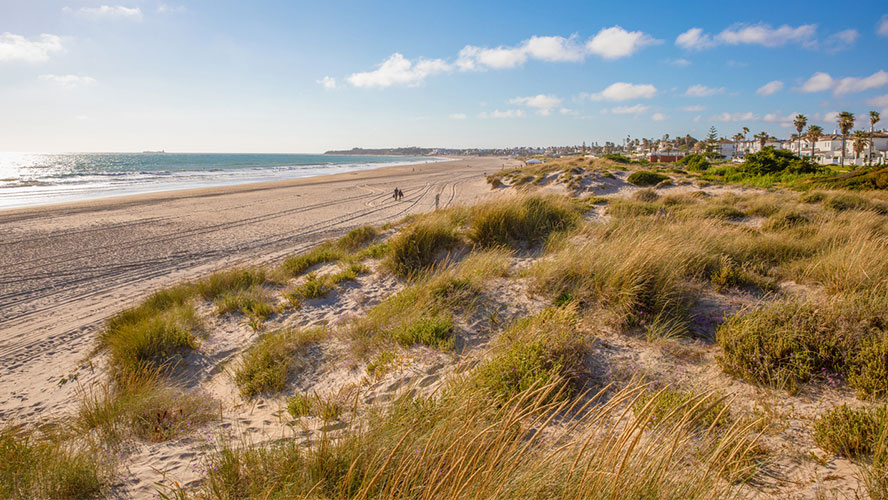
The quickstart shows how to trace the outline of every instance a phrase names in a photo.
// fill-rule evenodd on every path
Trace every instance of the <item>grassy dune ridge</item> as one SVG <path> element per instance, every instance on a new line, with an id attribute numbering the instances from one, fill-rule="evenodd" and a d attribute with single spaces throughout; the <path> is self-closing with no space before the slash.
<path id="1" fill-rule="evenodd" d="M 623 196 L 577 198 L 524 192 L 473 207 L 458 207 L 406 218 L 393 231 L 363 227 L 272 267 L 223 270 L 204 279 L 160 291 L 108 321 L 99 337 L 98 350 L 107 354 L 110 382 L 103 388 L 84 392 L 80 414 L 57 434 L 8 427 L 0 433 L 0 463 L 34 455 L 24 481 L 4 472 L 0 496 L 90 496 L 106 491 L 115 470 L 95 450 L 137 441 L 160 442 L 187 435 L 228 410 L 198 390 L 184 390 L 180 374 L 190 356 L 201 356 L 203 342 L 214 335 L 207 314 L 243 321 L 254 330 L 254 342 L 240 353 L 229 371 L 243 401 L 284 396 L 293 427 L 317 420 L 344 424 L 302 440 L 291 437 L 264 443 L 221 439 L 205 460 L 206 475 L 198 488 L 174 493 L 194 498 L 722 498 L 748 495 L 773 455 L 761 442 L 764 428 L 780 426 L 743 410 L 723 388 L 705 387 L 710 381 L 734 391 L 751 385 L 783 399 L 804 390 L 819 392 L 851 389 L 859 399 L 825 410 L 805 424 L 806 437 L 826 452 L 854 460 L 861 485 L 871 498 L 886 498 L 888 423 L 884 408 L 888 378 L 888 199 L 883 193 L 833 191 L 714 193 L 694 188 L 672 191 L 662 185 Z M 398 374 L 397 360 L 426 352 L 458 367 L 430 393 L 407 391 L 385 405 L 298 391 L 294 382 L 321 356 L 341 356 L 324 361 L 366 372 L 365 387 Z M 628 379 L 600 365 L 611 338 L 625 339 L 655 353 L 706 350 L 722 376 L 692 388 L 652 379 L 636 368 Z M 542 186 L 559 181 L 572 193 L 591 177 L 609 183 L 626 166 L 610 161 L 574 161 L 494 174 L 490 184 Z M 280 323 L 279 318 L 339 298 L 347 284 L 386 277 L 394 290 L 341 321 L 306 328 Z M 744 307 L 725 310 L 713 324 L 701 320 L 714 298 L 743 300 Z M 531 313 L 505 319 L 499 314 L 526 294 Z M 685 173 L 660 173 L 679 185 Z"/>

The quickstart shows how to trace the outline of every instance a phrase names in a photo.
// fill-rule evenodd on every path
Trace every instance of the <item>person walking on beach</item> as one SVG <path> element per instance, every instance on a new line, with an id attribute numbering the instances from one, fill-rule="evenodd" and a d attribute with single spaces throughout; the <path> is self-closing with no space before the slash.
<path id="1" fill-rule="evenodd" d="M 440 193 L 435 195 L 435 209 L 437 210 L 439 209 Z"/>
<path id="2" fill-rule="evenodd" d="M 394 190 L 393 198 L 396 202 L 399 198 L 399 189 L 396 187 Z"/>
<path id="3" fill-rule="evenodd" d="M 403 190 L 402 192 L 399 188 L 398 190 L 398 198 L 399 200 L 403 199 L 404 195 Z"/>

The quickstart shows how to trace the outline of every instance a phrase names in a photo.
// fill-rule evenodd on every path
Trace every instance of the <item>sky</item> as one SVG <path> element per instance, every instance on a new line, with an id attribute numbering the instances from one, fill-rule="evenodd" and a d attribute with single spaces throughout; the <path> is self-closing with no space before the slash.
<path id="1" fill-rule="evenodd" d="M 856 113 L 859 127 L 869 129 L 868 112 L 881 111 L 888 128 L 888 4 L 883 0 L 859 0 L 849 4 L 822 1 L 738 2 L 494 2 L 186 0 L 0 0 L 0 151 L 53 152 L 166 150 L 188 152 L 318 152 L 355 147 L 496 147 L 564 145 L 691 134 L 702 138 L 713 125 L 721 136 L 731 137 L 744 127 L 786 138 L 794 131 L 791 117 L 800 112 L 831 133 L 839 110 Z"/>

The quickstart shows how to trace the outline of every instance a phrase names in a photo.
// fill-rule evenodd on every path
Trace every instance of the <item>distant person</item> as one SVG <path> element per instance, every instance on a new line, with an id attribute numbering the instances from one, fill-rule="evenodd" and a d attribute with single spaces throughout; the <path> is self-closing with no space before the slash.
<path id="1" fill-rule="evenodd" d="M 398 191 L 398 200 L 403 199 L 404 195 L 403 190 L 402 192 L 399 188 Z"/>
<path id="2" fill-rule="evenodd" d="M 398 199 L 399 194 L 399 189 L 396 187 L 394 190 L 393 198 L 396 202 L 399 198 Z"/>
<path id="3" fill-rule="evenodd" d="M 437 211 L 439 208 L 439 206 L 440 194 L 436 194 L 435 197 L 435 205 Z"/>

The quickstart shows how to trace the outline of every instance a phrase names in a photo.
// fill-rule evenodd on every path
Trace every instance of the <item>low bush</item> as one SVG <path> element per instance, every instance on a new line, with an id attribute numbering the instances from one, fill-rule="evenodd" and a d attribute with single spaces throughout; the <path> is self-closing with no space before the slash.
<path id="1" fill-rule="evenodd" d="M 302 330 L 286 329 L 264 335 L 261 339 L 246 352 L 234 372 L 235 381 L 244 397 L 252 397 L 261 393 L 283 391 L 290 376 L 301 366 L 305 365 L 306 359 L 298 359 L 307 353 L 310 346 L 318 342 L 326 336 L 326 331 L 319 328 Z"/>
<path id="2" fill-rule="evenodd" d="M 628 176 L 627 181 L 638 186 L 654 186 L 665 180 L 670 179 L 669 176 L 659 173 L 651 171 L 640 170 L 635 172 Z"/>
<path id="3" fill-rule="evenodd" d="M 745 218 L 746 214 L 741 210 L 735 207 L 728 205 L 715 205 L 717 206 L 712 206 L 706 209 L 705 214 L 706 217 L 725 220 L 736 220 Z"/>
<path id="4" fill-rule="evenodd" d="M 888 347 L 885 340 L 888 335 L 888 310 L 884 300 L 875 295 L 838 296 L 823 304 L 794 301 L 780 301 L 743 314 L 731 316 L 718 328 L 717 339 L 723 350 L 719 363 L 726 372 L 750 382 L 779 387 L 795 393 L 800 384 L 817 377 L 827 379 L 846 378 L 863 398 L 883 395 L 888 384 Z"/>
<path id="5" fill-rule="evenodd" d="M 544 310 L 537 315 L 519 320 L 500 335 L 494 348 L 494 354 L 475 369 L 472 376 L 472 382 L 503 402 L 530 388 L 568 382 L 576 384 L 583 369 L 584 337 L 578 330 L 576 312 L 568 306 Z"/>
<path id="6" fill-rule="evenodd" d="M 697 172 L 705 172 L 711 165 L 707 158 L 703 155 L 699 154 L 690 154 L 680 159 L 677 163 L 683 165 L 687 165 L 687 170 Z"/>
<path id="7" fill-rule="evenodd" d="M 762 151 L 746 155 L 745 161 L 741 166 L 739 170 L 747 174 L 755 176 L 767 175 L 776 173 L 803 174 L 812 174 L 820 171 L 820 167 L 808 158 L 802 158 L 788 151 L 772 148 L 774 147 L 765 147 Z"/>
<path id="8" fill-rule="evenodd" d="M 512 246 L 520 243 L 539 244 L 552 233 L 573 227 L 579 219 L 576 207 L 565 197 L 527 197 L 488 203 L 475 208 L 469 226 L 469 238 L 481 247 Z"/>
<path id="9" fill-rule="evenodd" d="M 275 313 L 275 309 L 272 298 L 267 290 L 260 286 L 254 286 L 254 287 L 234 292 L 229 292 L 217 297 L 215 303 L 217 309 L 217 313 L 221 315 L 235 313 L 240 313 L 246 316 L 262 320 L 266 319 Z"/>
<path id="10" fill-rule="evenodd" d="M 872 457 L 880 438 L 884 438 L 888 430 L 888 414 L 884 405 L 876 408 L 862 408 L 854 409 L 844 404 L 828 411 L 818 417 L 814 424 L 814 439 L 818 446 L 828 452 L 837 454 L 852 459 L 859 459 Z"/>

